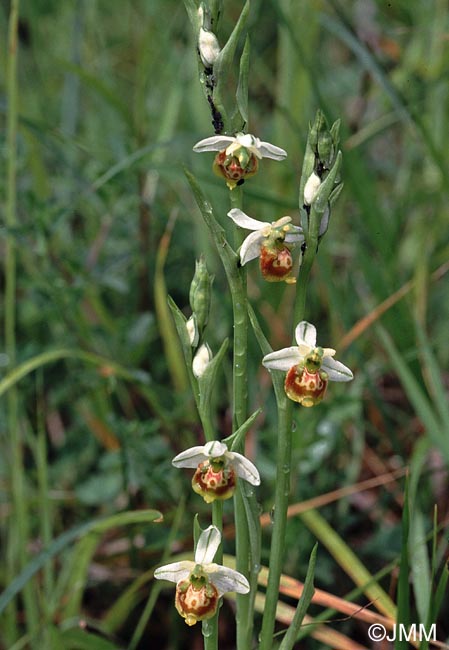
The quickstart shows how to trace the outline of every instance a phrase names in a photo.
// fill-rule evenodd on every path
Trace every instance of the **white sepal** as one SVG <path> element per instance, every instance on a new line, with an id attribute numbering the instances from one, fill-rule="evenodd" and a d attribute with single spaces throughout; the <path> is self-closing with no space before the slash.
<path id="1" fill-rule="evenodd" d="M 248 262 L 260 256 L 261 248 L 262 244 L 267 238 L 263 231 L 259 230 L 252 233 L 246 237 L 241 246 L 239 254 L 240 254 L 240 259 L 242 266 Z"/>
<path id="2" fill-rule="evenodd" d="M 206 570 L 211 581 L 217 589 L 220 596 L 228 592 L 235 592 L 243 594 L 248 593 L 250 589 L 248 581 L 241 573 L 230 568 L 218 565 L 215 571 L 210 571 Z"/>
<path id="3" fill-rule="evenodd" d="M 200 463 L 207 460 L 208 456 L 206 455 L 204 446 L 195 446 L 184 451 L 175 456 L 172 461 L 172 465 L 178 468 L 197 468 Z"/>
<path id="4" fill-rule="evenodd" d="M 350 369 L 340 362 L 329 357 L 323 359 L 321 367 L 328 374 L 329 380 L 337 382 L 347 382 L 353 380 L 353 374 Z"/>
<path id="5" fill-rule="evenodd" d="M 195 552 L 195 563 L 202 565 L 205 570 L 207 570 L 207 565 L 211 564 L 221 542 L 221 534 L 217 526 L 211 525 L 200 534 Z"/>
<path id="6" fill-rule="evenodd" d="M 316 345 L 316 330 L 315 326 L 311 324 L 306 321 L 302 321 L 295 327 L 295 338 L 298 345 L 304 344 L 312 350 Z"/>
<path id="7" fill-rule="evenodd" d="M 216 135 L 202 140 L 198 142 L 194 145 L 193 150 L 195 152 L 221 151 L 227 148 L 227 146 L 235 140 L 233 137 L 220 135 Z"/>
<path id="8" fill-rule="evenodd" d="M 158 579 L 162 579 L 177 583 L 187 578 L 195 566 L 195 563 L 191 561 L 180 561 L 157 568 L 154 572 L 154 577 Z"/>
<path id="9" fill-rule="evenodd" d="M 250 230 L 257 231 L 262 229 L 270 225 L 270 224 L 252 218 L 245 214 L 242 210 L 236 208 L 232 208 L 227 214 L 238 226 Z"/>
<path id="10" fill-rule="evenodd" d="M 260 476 L 258 471 L 254 464 L 250 461 L 243 455 L 236 452 L 228 452 L 227 455 L 236 471 L 238 477 L 243 479 L 255 486 L 260 485 Z"/>
<path id="11" fill-rule="evenodd" d="M 286 348 L 267 354 L 262 360 L 262 364 L 269 369 L 281 370 L 286 372 L 299 363 L 303 358 L 300 353 L 297 346 L 294 346 Z"/>
<path id="12" fill-rule="evenodd" d="M 284 160 L 287 156 L 287 152 L 281 148 L 271 144 L 267 142 L 260 142 L 259 149 L 263 157 L 272 159 L 277 160 Z"/>

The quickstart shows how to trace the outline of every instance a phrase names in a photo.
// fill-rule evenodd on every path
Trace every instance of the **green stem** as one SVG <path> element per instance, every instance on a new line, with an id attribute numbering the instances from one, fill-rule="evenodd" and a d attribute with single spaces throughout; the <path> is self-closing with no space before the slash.
<path id="1" fill-rule="evenodd" d="M 247 397 L 248 393 L 247 376 L 247 355 L 248 315 L 246 285 L 246 271 L 245 267 L 239 267 L 238 271 L 241 279 L 241 292 L 232 292 L 234 338 L 233 377 L 233 428 L 235 432 L 247 418 Z M 234 506 L 236 533 L 236 569 L 245 576 L 249 578 L 254 562 L 252 556 L 247 514 L 241 488 L 236 491 L 234 498 Z M 236 598 L 237 650 L 245 650 L 251 647 L 253 623 L 252 600 L 245 594 L 237 594 Z M 237 187 L 230 192 L 231 208 L 242 209 L 243 196 L 241 187 Z M 234 247 L 236 251 L 241 244 L 244 234 L 237 227 L 234 231 Z M 238 450 L 238 453 L 244 453 L 244 441 Z"/>
<path id="2" fill-rule="evenodd" d="M 276 396 L 278 412 L 278 451 L 274 508 L 274 522 L 270 552 L 269 571 L 265 605 L 259 650 L 271 650 L 272 646 L 280 579 L 283 564 L 285 536 L 290 486 L 292 431 L 293 403 L 283 393 Z M 312 207 L 307 238 L 307 244 L 298 279 L 294 313 L 294 328 L 304 318 L 305 312 L 307 288 L 311 271 L 317 250 L 319 226 L 321 217 Z"/>
<path id="3" fill-rule="evenodd" d="M 5 259 L 5 346 L 10 368 L 14 368 L 16 361 L 16 280 L 17 276 L 16 245 L 14 230 L 17 224 L 16 210 L 17 190 L 17 138 L 18 116 L 18 87 L 17 74 L 18 52 L 18 30 L 19 0 L 12 0 L 9 21 L 8 45 L 7 94 L 8 109 L 7 116 L 7 177 L 5 223 L 7 229 Z M 15 515 L 11 519 L 8 552 L 10 577 L 24 566 L 27 560 L 26 546 L 28 537 L 28 526 L 21 436 L 19 430 L 18 412 L 19 406 L 17 389 L 13 388 L 7 395 L 7 415 L 8 427 L 11 443 L 11 465 L 12 511 Z M 31 584 L 24 589 L 24 603 L 27 627 L 29 633 L 37 629 L 38 619 L 36 601 Z M 6 623 L 6 636 L 15 636 L 16 630 L 15 610 L 14 605 L 9 611 Z"/>
<path id="4" fill-rule="evenodd" d="M 207 621 L 203 621 L 202 628 L 204 643 L 204 650 L 218 650 L 218 629 L 219 607 L 213 618 Z M 222 533 L 223 525 L 223 501 L 215 500 L 212 504 L 212 524 L 215 525 Z M 214 562 L 218 564 L 222 564 L 223 558 L 223 549 L 221 543 L 215 555 Z"/>

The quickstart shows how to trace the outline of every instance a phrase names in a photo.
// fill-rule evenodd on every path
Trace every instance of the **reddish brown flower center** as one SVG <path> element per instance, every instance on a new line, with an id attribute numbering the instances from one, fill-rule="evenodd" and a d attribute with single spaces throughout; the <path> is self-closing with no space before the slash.
<path id="1" fill-rule="evenodd" d="M 285 380 L 285 390 L 288 397 L 306 407 L 314 406 L 322 400 L 325 394 L 328 382 L 327 375 L 324 371 L 318 370 L 314 372 L 310 372 L 307 368 L 299 366 L 293 366 L 287 373 Z"/>
<path id="2" fill-rule="evenodd" d="M 198 621 L 204 620 L 212 617 L 215 613 L 218 605 L 219 595 L 215 586 L 209 582 L 198 589 L 188 580 L 183 580 L 177 584 L 176 590 L 175 603 L 176 608 L 179 613 L 185 620 L 186 624 L 193 625 Z"/>

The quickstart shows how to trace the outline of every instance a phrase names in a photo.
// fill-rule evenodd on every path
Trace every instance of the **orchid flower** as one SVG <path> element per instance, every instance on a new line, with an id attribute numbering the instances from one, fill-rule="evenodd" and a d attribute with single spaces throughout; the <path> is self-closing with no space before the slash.
<path id="1" fill-rule="evenodd" d="M 250 588 L 247 579 L 239 572 L 224 566 L 216 564 L 213 560 L 221 542 L 221 533 L 216 526 L 211 525 L 201 533 L 195 550 L 194 561 L 181 561 L 162 566 L 155 570 L 154 577 L 158 579 L 164 579 L 176 583 L 175 605 L 178 612 L 185 620 L 186 624 L 193 625 L 198 621 L 211 618 L 217 610 L 219 598 L 225 593 L 233 591 L 243 594 L 248 593 Z"/>
<path id="2" fill-rule="evenodd" d="M 202 446 L 195 446 L 180 453 L 173 459 L 172 464 L 178 468 L 196 468 L 192 481 L 192 487 L 195 492 L 201 495 L 207 503 L 217 500 L 223 500 L 231 497 L 235 490 L 238 477 L 256 486 L 260 484 L 260 478 L 257 468 L 244 456 L 240 453 L 229 451 L 225 443 L 218 441 L 211 441 Z"/>
<path id="3" fill-rule="evenodd" d="M 323 399 L 329 381 L 342 382 L 352 381 L 353 377 L 352 371 L 340 362 L 334 359 L 335 350 L 331 348 L 316 347 L 316 328 L 306 321 L 302 321 L 297 326 L 295 330 L 296 345 L 273 352 L 265 356 L 262 361 L 263 365 L 269 369 L 283 370 L 287 372 L 285 380 L 285 390 L 288 397 L 306 407 L 313 406 Z"/>
<path id="4" fill-rule="evenodd" d="M 217 135 L 204 139 L 194 145 L 193 152 L 207 152 L 214 151 L 219 152 L 215 158 L 213 169 L 217 175 L 224 177 L 228 186 L 232 190 L 235 186 L 243 183 L 245 179 L 254 175 L 258 169 L 258 161 L 263 158 L 270 158 L 276 160 L 284 160 L 288 154 L 284 150 L 270 143 L 262 141 L 253 135 L 238 132 L 235 136 Z"/>
<path id="5" fill-rule="evenodd" d="M 234 208 L 228 212 L 228 216 L 240 227 L 254 231 L 243 241 L 240 251 L 240 261 L 242 265 L 258 257 L 260 258 L 260 266 L 263 277 L 269 281 L 281 281 L 294 282 L 290 275 L 293 264 L 290 247 L 303 242 L 304 238 L 301 227 L 291 224 L 291 217 L 285 216 L 271 223 L 264 222 L 251 218 L 239 209 Z"/>

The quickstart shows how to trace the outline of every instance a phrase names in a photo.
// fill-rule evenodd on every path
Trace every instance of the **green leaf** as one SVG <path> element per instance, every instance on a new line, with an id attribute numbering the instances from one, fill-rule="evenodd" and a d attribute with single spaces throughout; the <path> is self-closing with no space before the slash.
<path id="1" fill-rule="evenodd" d="M 68 546 L 79 538 L 90 532 L 103 533 L 112 528 L 132 524 L 147 524 L 158 520 L 162 522 L 162 514 L 154 510 L 142 510 L 140 511 L 127 511 L 108 517 L 101 519 L 92 520 L 68 530 L 50 543 L 48 547 L 32 559 L 0 595 L 0 614 L 4 610 L 11 601 L 21 590 L 34 575 L 50 560 Z"/>
<path id="2" fill-rule="evenodd" d="M 409 542 L 410 520 L 410 508 L 408 486 L 408 481 L 406 481 L 401 531 L 402 529 L 401 550 L 397 597 L 397 605 L 398 607 L 396 621 L 397 625 L 403 624 L 407 630 L 410 624 L 410 608 L 409 575 L 410 570 L 409 559 Z M 408 641 L 400 636 L 395 639 L 395 650 L 408 650 Z"/>
<path id="3" fill-rule="evenodd" d="M 392 365 L 398 376 L 403 386 L 410 401 L 414 407 L 417 414 L 423 423 L 432 442 L 440 451 L 448 463 L 449 461 L 449 438 L 444 432 L 444 428 L 435 414 L 434 410 L 423 390 L 408 367 L 395 345 L 391 337 L 383 327 L 379 325 L 376 328 L 377 335 L 380 339 L 383 346 L 390 357 Z"/>
<path id="4" fill-rule="evenodd" d="M 222 441 L 233 451 L 237 450 L 241 444 L 244 437 L 251 426 L 257 417 L 263 410 L 259 407 L 234 433 L 226 438 Z"/>
<path id="5" fill-rule="evenodd" d="M 61 349 L 51 350 L 38 355 L 24 362 L 15 368 L 0 381 L 0 396 L 26 376 L 38 368 L 49 363 L 68 358 L 75 358 L 95 365 L 106 366 L 112 369 L 113 373 L 122 378 L 130 381 L 143 380 L 148 384 L 149 378 L 146 374 L 141 372 L 135 373 L 131 370 L 125 368 L 107 358 L 81 350 L 73 349 L 65 349 Z"/>
<path id="6" fill-rule="evenodd" d="M 238 292 L 243 293 L 243 286 L 238 271 L 239 258 L 230 246 L 226 238 L 224 229 L 220 225 L 214 213 L 212 206 L 203 193 L 195 177 L 186 168 L 184 171 L 204 220 L 213 238 L 219 255 L 223 264 L 230 286 L 231 291 L 234 295 Z"/>
<path id="7" fill-rule="evenodd" d="M 245 44 L 240 61 L 239 80 L 236 95 L 237 107 L 243 123 L 242 125 L 235 124 L 237 116 L 233 116 L 233 130 L 236 131 L 244 130 L 248 122 L 248 81 L 249 71 L 250 49 L 250 40 L 248 35 L 245 40 Z"/>
<path id="8" fill-rule="evenodd" d="M 422 514 L 415 504 L 411 516 L 409 536 L 409 551 L 412 581 L 416 604 L 420 622 L 425 623 L 428 617 L 429 606 L 431 595 L 431 584 L 429 560 L 427 550 L 426 535 L 424 525 L 424 519 Z"/>
<path id="9" fill-rule="evenodd" d="M 61 635 L 61 641 L 66 648 L 70 648 L 70 650 L 120 650 L 120 647 L 96 634 L 93 634 L 78 628 L 65 630 Z"/>
<path id="10" fill-rule="evenodd" d="M 233 66 L 233 62 L 239 39 L 245 30 L 250 8 L 250 0 L 246 0 L 245 4 L 238 20 L 227 42 L 218 56 L 214 64 L 214 75 L 216 79 L 216 85 L 213 96 L 214 102 L 216 107 L 223 117 L 226 115 L 225 107 L 223 97 L 227 90 L 227 81 Z"/>
<path id="11" fill-rule="evenodd" d="M 307 573 L 302 593 L 297 606 L 294 617 L 278 650 L 292 650 L 297 638 L 302 622 L 313 597 L 315 591 L 313 582 L 315 569 L 318 544 L 315 544 L 312 550 L 309 561 Z"/>

